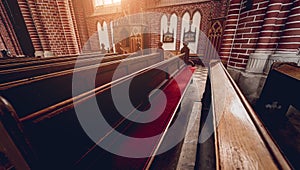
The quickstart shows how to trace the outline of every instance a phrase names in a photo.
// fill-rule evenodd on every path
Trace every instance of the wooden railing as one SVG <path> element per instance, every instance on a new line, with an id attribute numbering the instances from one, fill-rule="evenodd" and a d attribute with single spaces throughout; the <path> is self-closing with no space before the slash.
<path id="1" fill-rule="evenodd" d="M 209 75 L 211 86 L 211 103 L 214 119 L 215 141 L 216 169 L 291 169 L 290 165 L 276 144 L 273 140 L 261 121 L 251 107 L 241 92 L 220 61 L 214 61 L 210 63 Z"/>

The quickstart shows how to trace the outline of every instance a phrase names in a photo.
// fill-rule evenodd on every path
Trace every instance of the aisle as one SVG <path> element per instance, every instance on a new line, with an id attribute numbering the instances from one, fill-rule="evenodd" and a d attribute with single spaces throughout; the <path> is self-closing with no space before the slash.
<path id="1" fill-rule="evenodd" d="M 192 83 L 190 85 L 185 95 L 181 104 L 181 108 L 177 116 L 177 120 L 181 122 L 180 126 L 174 128 L 177 128 L 176 132 L 172 134 L 168 134 L 169 138 L 182 137 L 186 138 L 183 140 L 169 151 L 158 156 L 154 161 L 154 163 L 151 169 L 164 169 L 168 170 L 181 169 L 194 169 L 191 167 L 195 165 L 197 148 L 198 136 L 199 127 L 200 123 L 200 117 L 201 107 L 201 103 L 202 95 L 204 91 L 208 71 L 207 68 L 201 67 L 197 67 L 193 75 Z M 167 147 L 167 142 L 164 142 L 160 149 L 164 149 L 164 147 Z M 195 104 L 200 107 L 194 107 Z"/>

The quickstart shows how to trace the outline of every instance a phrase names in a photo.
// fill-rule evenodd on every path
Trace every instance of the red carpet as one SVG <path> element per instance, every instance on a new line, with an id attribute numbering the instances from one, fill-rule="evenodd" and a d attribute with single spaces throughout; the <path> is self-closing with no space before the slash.
<path id="1" fill-rule="evenodd" d="M 114 146 L 119 148 L 122 153 L 138 152 L 142 152 L 148 155 L 152 155 L 161 137 L 161 133 L 166 129 L 169 122 L 176 110 L 175 110 L 182 96 L 181 95 L 184 91 L 188 84 L 193 73 L 195 69 L 194 67 L 186 67 L 176 74 L 175 78 L 168 83 L 163 90 L 167 98 L 166 106 L 163 113 L 159 113 L 154 107 L 153 111 L 149 115 L 149 111 L 146 116 L 153 116 L 158 117 L 156 120 L 150 123 L 133 125 L 126 130 L 126 134 L 130 134 L 131 137 L 140 138 L 148 138 L 156 135 L 160 135 L 156 140 L 139 142 L 127 141 L 122 142 L 121 146 Z M 124 158 L 118 157 L 114 163 L 117 169 L 140 169 L 144 167 L 149 158 L 142 159 L 138 159 Z M 158 94 L 154 99 L 154 103 L 152 103 L 152 107 L 154 106 L 158 106 L 163 98 L 163 94 Z"/>

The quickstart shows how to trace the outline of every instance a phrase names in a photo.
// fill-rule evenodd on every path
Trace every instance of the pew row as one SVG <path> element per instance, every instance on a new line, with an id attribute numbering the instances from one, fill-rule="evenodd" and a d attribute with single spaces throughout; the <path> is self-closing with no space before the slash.
<path id="1" fill-rule="evenodd" d="M 85 57 L 87 56 L 70 59 L 67 59 L 63 61 L 46 64 L 23 67 L 5 70 L 0 71 L 0 83 L 6 83 L 12 81 L 14 81 L 27 78 L 32 78 L 32 77 L 51 73 L 65 70 L 70 69 L 74 69 L 76 63 L 76 68 L 80 67 L 92 65 L 97 64 L 101 62 L 102 63 L 118 60 L 121 60 L 126 58 L 130 55 L 125 54 L 127 55 L 121 55 L 103 56 L 99 56 Z"/>
<path id="2" fill-rule="evenodd" d="M 100 52 L 93 52 L 89 53 L 76 54 L 70 55 L 59 56 L 49 57 L 42 58 L 32 57 L 22 57 L 12 58 L 8 58 L 1 60 L 0 61 L 0 68 L 2 69 L 3 66 L 7 64 L 13 64 L 10 66 L 14 66 L 14 64 L 18 65 L 18 63 L 27 64 L 31 62 L 41 62 L 41 63 L 45 62 L 45 63 L 57 60 L 63 60 L 68 58 L 72 58 L 82 56 L 87 56 L 85 57 L 93 56 L 97 56 L 102 55 L 109 56 L 117 54 L 115 53 L 108 53 L 104 54 Z"/>
<path id="3" fill-rule="evenodd" d="M 93 89 L 94 88 L 110 82 L 112 81 L 112 77 L 117 78 L 130 74 L 141 69 L 162 61 L 162 59 L 158 53 L 152 54 L 120 60 L 103 63 L 72 69 L 62 71 L 20 80 L 2 84 L 0 88 L 0 94 L 12 103 L 18 114 L 18 116 L 22 117 L 42 109 L 59 102 L 70 98 L 74 95 L 78 95 Z M 79 76 L 81 81 L 73 81 L 73 73 Z M 72 87 L 76 88 L 76 92 L 72 93 Z"/>
<path id="4" fill-rule="evenodd" d="M 132 127 L 133 122 L 125 118 L 138 116 L 136 112 L 130 112 L 124 116 L 120 115 L 115 107 L 111 97 L 110 90 L 127 82 L 131 81 L 136 92 L 128 94 L 133 98 L 133 105 L 142 110 L 150 106 L 147 100 L 148 96 L 156 98 L 159 94 L 151 94 L 153 90 L 158 88 L 165 89 L 176 86 L 172 79 L 177 73 L 181 74 L 181 79 L 185 80 L 185 84 L 180 88 L 184 91 L 191 79 L 191 74 L 186 73 L 187 69 L 184 65 L 184 63 L 178 56 L 171 59 L 137 71 L 89 91 L 55 104 L 49 107 L 21 118 L 7 100 L 1 97 L 0 103 L 1 109 L 1 122 L 16 145 L 17 149 L 22 155 L 31 169 L 83 169 L 88 169 L 105 168 L 104 164 L 116 165 L 115 159 L 112 159 L 109 154 L 99 147 L 96 147 L 94 142 L 85 134 L 78 120 L 74 107 L 85 106 L 89 106 L 95 97 L 99 104 L 99 108 L 109 124 L 115 129 L 126 134 L 140 136 L 146 129 L 147 125 L 137 124 Z M 166 130 L 170 124 L 182 98 L 177 92 L 177 101 L 173 105 L 169 115 L 164 116 L 165 118 L 159 122 L 164 126 L 162 135 L 159 141 L 156 141 L 149 149 L 151 153 L 155 153 L 164 135 Z M 98 144 L 107 138 L 111 139 L 115 139 L 110 130 L 104 130 L 100 133 Z M 148 168 L 153 160 L 153 156 L 142 160 L 138 160 L 139 167 L 144 168 Z M 84 113 L 87 116 L 94 111 L 92 108 Z M 127 165 L 127 161 L 122 161 L 123 157 L 116 160 Z M 125 141 L 121 146 L 127 146 L 131 144 Z M 151 130 L 162 126 L 155 126 L 151 125 Z M 121 149 L 126 149 L 126 147 L 121 147 Z M 169 93 L 174 95 L 171 90 Z M 134 163 L 135 168 L 138 165 Z M 98 122 L 90 122 L 93 124 Z M 131 128 L 127 128 L 129 124 Z"/>
<path id="5" fill-rule="evenodd" d="M 291 166 L 268 132 L 239 89 L 220 61 L 214 61 L 210 63 L 209 75 L 211 86 L 211 107 L 214 119 L 214 129 L 216 164 L 216 169 L 291 169 Z"/>
<path id="6" fill-rule="evenodd" d="M 78 58 L 82 59 L 87 58 L 91 58 L 99 56 L 109 56 L 116 55 L 113 53 L 109 53 L 105 54 L 99 53 L 95 52 L 97 53 L 89 53 L 77 55 L 72 55 L 55 57 L 41 58 L 26 58 L 19 60 L 21 59 L 13 59 L 3 60 L 3 62 L 0 61 L 0 70 L 4 70 L 9 69 L 18 68 L 30 66 L 45 64 L 60 62 L 70 61 L 75 60 Z"/>

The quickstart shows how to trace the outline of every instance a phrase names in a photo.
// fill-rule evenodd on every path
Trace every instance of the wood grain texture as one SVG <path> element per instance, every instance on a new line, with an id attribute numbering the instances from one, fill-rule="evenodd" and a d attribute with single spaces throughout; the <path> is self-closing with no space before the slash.
<path id="1" fill-rule="evenodd" d="M 286 63 L 282 64 L 280 63 L 278 64 L 280 65 L 273 69 L 275 70 L 286 75 L 298 80 L 300 80 L 300 68 L 299 66 L 291 65 Z"/>
<path id="2" fill-rule="evenodd" d="M 185 136 L 179 159 L 176 169 L 179 170 L 186 170 L 190 169 L 191 170 L 195 169 L 196 156 L 197 152 L 198 137 L 200 128 L 201 108 L 202 106 L 200 102 L 194 102 L 192 111 L 187 129 L 187 132 Z"/>
<path id="3" fill-rule="evenodd" d="M 217 162 L 217 169 L 278 169 L 277 164 L 262 137 L 256 127 L 249 114 L 245 108 L 241 100 L 227 76 L 220 62 L 211 64 L 210 73 L 212 92 L 212 103 L 214 115 L 215 130 L 215 138 Z"/>

